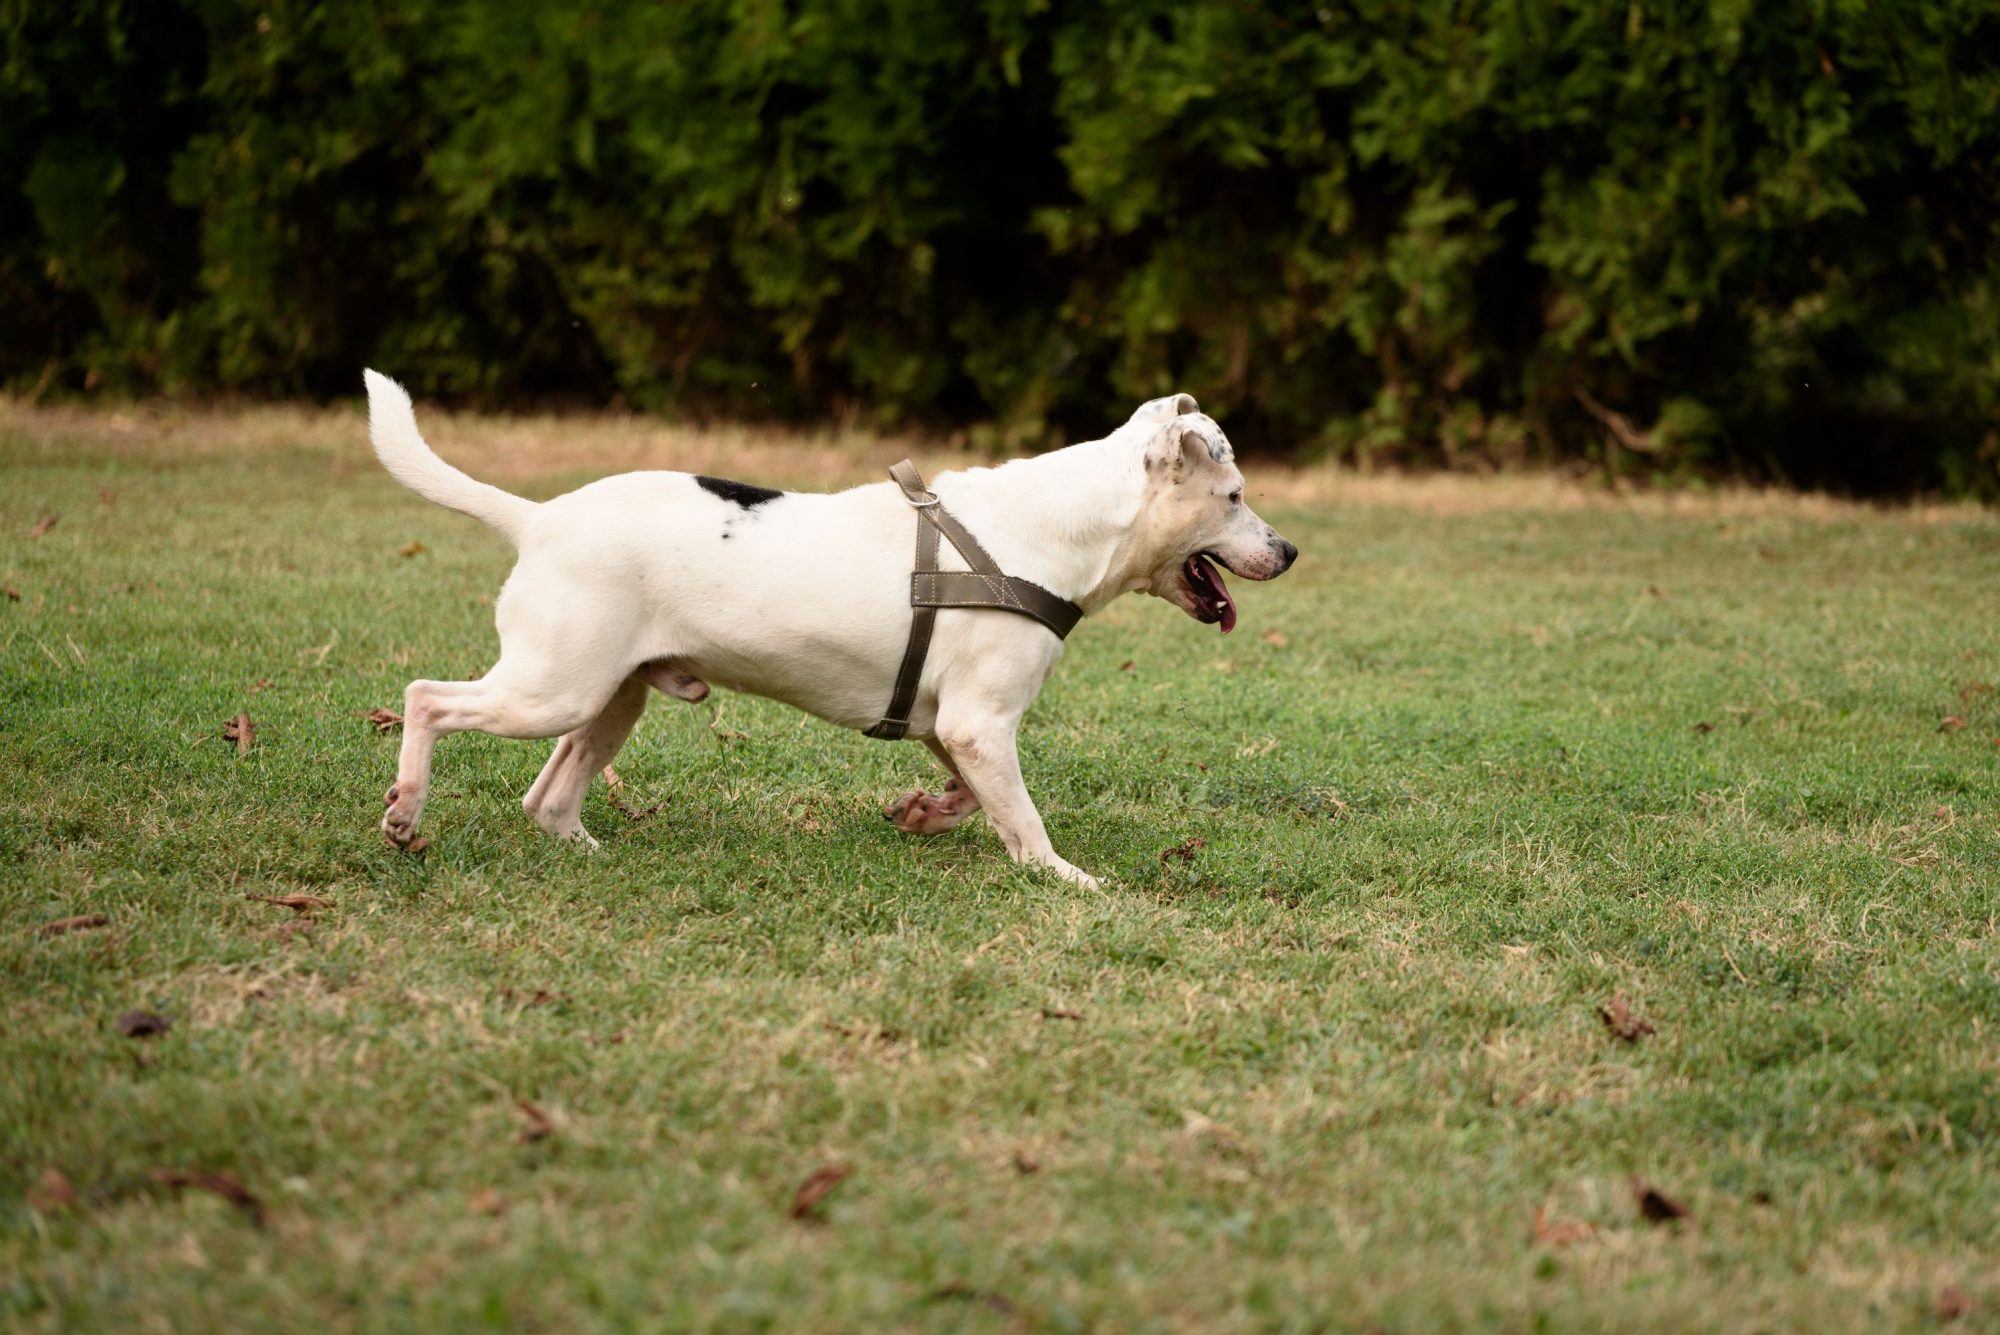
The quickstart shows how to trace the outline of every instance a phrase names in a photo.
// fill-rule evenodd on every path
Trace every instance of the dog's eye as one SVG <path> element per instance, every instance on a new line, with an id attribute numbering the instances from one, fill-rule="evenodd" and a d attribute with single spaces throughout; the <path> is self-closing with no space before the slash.
<path id="1" fill-rule="evenodd" d="M 1242 489 L 1231 492 L 1228 498 L 1232 506 L 1241 504 L 1243 495 Z"/>

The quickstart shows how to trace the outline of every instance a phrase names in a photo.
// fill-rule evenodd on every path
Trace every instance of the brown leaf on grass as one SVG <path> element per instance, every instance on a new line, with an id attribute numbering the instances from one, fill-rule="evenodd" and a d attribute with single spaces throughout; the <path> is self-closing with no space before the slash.
<path id="1" fill-rule="evenodd" d="M 1120 670 L 1124 672 L 1130 672 L 1135 670 L 1135 661 L 1128 659 L 1121 664 Z"/>
<path id="2" fill-rule="evenodd" d="M 1995 694 L 1996 689 L 1994 685 L 1985 682 L 1973 681 L 1962 687 L 1959 693 L 1962 704 L 1971 705 L 1976 699 Z"/>
<path id="3" fill-rule="evenodd" d="M 1635 1174 L 1629 1179 L 1636 1203 L 1642 1216 L 1650 1222 L 1659 1223 L 1689 1218 L 1689 1212 L 1685 1206 L 1665 1195 L 1641 1177 Z"/>
<path id="4" fill-rule="evenodd" d="M 1192 862 L 1197 852 L 1206 846 L 1206 839 L 1198 837 L 1191 837 L 1180 844 L 1163 851 L 1160 856 L 1162 866 L 1173 859 L 1188 863 Z"/>
<path id="5" fill-rule="evenodd" d="M 1969 1314 L 1974 1310 L 1975 1303 L 1958 1285 L 1948 1284 L 1939 1289 L 1935 1304 L 1935 1313 L 1940 1322 L 1953 1322 Z"/>
<path id="6" fill-rule="evenodd" d="M 1545 1205 L 1537 1205 L 1533 1219 L 1532 1240 L 1534 1244 L 1554 1248 L 1565 1247 L 1584 1240 L 1594 1235 L 1596 1231 L 1595 1225 L 1581 1221 L 1552 1220 L 1547 1217 Z"/>
<path id="7" fill-rule="evenodd" d="M 76 1194 L 68 1178 L 59 1170 L 48 1166 L 25 1194 L 26 1202 L 37 1212 L 45 1215 L 72 1208 L 76 1202 Z"/>
<path id="8" fill-rule="evenodd" d="M 498 995 L 505 1001 L 519 1004 L 525 1008 L 560 1004 L 569 1000 L 567 994 L 554 993 L 538 988 L 531 992 L 510 987 L 503 987 Z"/>
<path id="9" fill-rule="evenodd" d="M 1650 1021 L 1633 1015 L 1628 1000 L 1620 993 L 1597 1009 L 1597 1014 L 1613 1037 L 1627 1043 L 1636 1043 L 1640 1038 L 1653 1035 L 1658 1031 Z"/>
<path id="10" fill-rule="evenodd" d="M 206 1191 L 219 1197 L 243 1212 L 254 1225 L 261 1228 L 264 1223 L 263 1204 L 235 1174 L 225 1171 L 210 1172 L 172 1169 L 154 1169 L 151 1176 L 155 1182 L 178 1190 L 190 1188 Z"/>
<path id="11" fill-rule="evenodd" d="M 1274 629 L 1267 629 L 1262 633 L 1262 638 L 1276 648 L 1284 648 L 1288 646 L 1289 638 L 1281 632 Z"/>
<path id="12" fill-rule="evenodd" d="M 1025 1151 L 1017 1149 L 1013 1154 L 1012 1159 L 1013 1166 L 1018 1173 L 1025 1176 L 1037 1173 L 1041 1170 L 1042 1164 Z"/>
<path id="13" fill-rule="evenodd" d="M 37 935 L 48 937 L 60 936 L 72 932 L 106 926 L 109 922 L 109 916 L 99 913 L 67 917 L 42 924 L 36 931 Z"/>
<path id="14" fill-rule="evenodd" d="M 1693 725 L 1693 731 L 1699 734 L 1706 734 L 1715 731 L 1717 726 L 1714 722 L 1703 720 L 1705 721 L 1699 721 Z"/>
<path id="15" fill-rule="evenodd" d="M 413 540 L 399 548 L 399 554 L 406 559 L 425 553 L 429 550 L 421 541 Z"/>
<path id="16" fill-rule="evenodd" d="M 812 1217 L 816 1208 L 840 1182 L 852 1175 L 853 1166 L 843 1163 L 835 1163 L 822 1166 L 809 1175 L 797 1190 L 789 1211 L 790 1218 L 804 1220 Z"/>
<path id="17" fill-rule="evenodd" d="M 613 806 L 632 823 L 637 824 L 642 822 L 657 813 L 661 808 L 661 804 L 656 802 L 641 810 L 621 801 L 614 801 Z"/>
<path id="18" fill-rule="evenodd" d="M 523 1128 L 516 1135 L 516 1143 L 529 1144 L 545 1139 L 554 1133 L 555 1125 L 542 1110 L 525 1098 L 516 1097 L 515 1105 L 524 1122 Z"/>
<path id="19" fill-rule="evenodd" d="M 495 1189 L 487 1187 L 472 1194 L 467 1201 L 469 1213 L 491 1216 L 498 1216 L 505 1211 L 505 1201 Z"/>
<path id="20" fill-rule="evenodd" d="M 1943 718 L 1937 730 L 1941 732 L 1952 732 L 1963 730 L 1967 725 L 1965 719 L 1957 715 L 1948 715 Z"/>
<path id="21" fill-rule="evenodd" d="M 131 1038 L 152 1037 L 166 1033 L 171 1028 L 171 1020 L 149 1011 L 134 1009 L 119 1016 L 115 1023 L 120 1034 Z"/>
<path id="22" fill-rule="evenodd" d="M 273 679 L 266 677 L 259 677 L 248 689 L 248 693 L 255 694 L 273 688 L 276 684 Z"/>
<path id="23" fill-rule="evenodd" d="M 255 730 L 250 715 L 245 711 L 223 725 L 221 736 L 226 740 L 234 741 L 239 755 L 248 754 L 254 742 Z"/>
<path id="24" fill-rule="evenodd" d="M 379 733 L 387 733 L 401 726 L 404 720 L 400 714 L 388 709 L 377 707 L 361 715 Z"/>
<path id="25" fill-rule="evenodd" d="M 1044 1019 L 1074 1021 L 1081 1021 L 1085 1018 L 1079 1011 L 1063 1008 L 1042 1007 L 1040 1014 Z"/>
<path id="26" fill-rule="evenodd" d="M 302 894 L 272 896 L 249 894 L 244 897 L 248 900 L 287 908 L 299 913 L 309 913 L 314 910 L 334 908 L 334 902 L 317 896 Z"/>
<path id="27" fill-rule="evenodd" d="M 402 848 L 404 852 L 411 855 L 422 855 L 428 847 L 428 837 L 420 835 Z"/>
<path id="28" fill-rule="evenodd" d="M 9 601 L 18 602 L 23 598 L 19 589 L 10 583 L 0 587 L 0 591 Z"/>
<path id="29" fill-rule="evenodd" d="M 60 517 L 59 513 L 52 513 L 43 516 L 34 523 L 30 530 L 30 536 L 34 538 L 41 538 L 56 525 Z"/>

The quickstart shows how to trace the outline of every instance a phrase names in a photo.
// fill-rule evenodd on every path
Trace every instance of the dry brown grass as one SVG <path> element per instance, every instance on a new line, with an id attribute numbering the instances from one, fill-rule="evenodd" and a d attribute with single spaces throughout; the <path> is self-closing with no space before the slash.
<path id="1" fill-rule="evenodd" d="M 478 477 L 519 484 L 583 474 L 658 468 L 721 473 L 823 490 L 877 480 L 897 458 L 918 457 L 932 471 L 990 461 L 947 440 L 914 434 L 894 435 L 844 428 L 801 429 L 745 425 L 693 426 L 626 414 L 504 417 L 450 412 L 419 404 L 426 437 L 444 455 Z M 1442 517 L 1518 512 L 1624 511 L 1651 516 L 1778 516 L 1812 521 L 1891 516 L 1921 523 L 1950 522 L 1983 513 L 1971 504 L 1920 502 L 1884 506 L 1815 493 L 1732 485 L 1697 490 L 1660 490 L 1608 484 L 1597 475 L 1543 469 L 1500 474 L 1370 471 L 1334 464 L 1294 467 L 1257 459 L 1249 464 L 1253 492 L 1268 505 L 1335 505 L 1401 509 Z M 195 408 L 160 400 L 106 406 L 38 405 L 0 395 L 0 431 L 54 456 L 85 445 L 94 453 L 137 459 L 194 458 L 275 447 L 325 449 L 345 468 L 369 463 L 361 404 L 325 409 L 290 404 Z"/>

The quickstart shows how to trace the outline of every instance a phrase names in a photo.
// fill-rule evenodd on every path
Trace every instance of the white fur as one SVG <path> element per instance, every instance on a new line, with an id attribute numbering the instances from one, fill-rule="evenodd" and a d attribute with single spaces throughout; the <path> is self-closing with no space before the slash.
<path id="1" fill-rule="evenodd" d="M 550 833 L 593 843 L 577 818 L 588 782 L 615 756 L 645 707 L 649 685 L 684 699 L 702 699 L 707 683 L 780 700 L 847 728 L 867 729 L 883 716 L 908 637 L 916 514 L 891 481 L 831 494 L 789 493 L 749 509 L 711 493 L 685 473 L 639 472 L 606 478 L 539 505 L 472 479 L 435 456 L 420 436 L 408 396 L 394 381 L 367 371 L 372 438 L 384 467 L 418 494 L 486 521 L 514 542 L 521 556 L 495 603 L 502 658 L 478 682 L 413 682 L 406 692 L 403 748 L 382 828 L 400 846 L 415 839 L 436 738 L 459 730 L 562 739 L 523 804 Z M 1151 592 L 1201 614 L 1180 570 L 1191 553 L 1204 550 L 1246 578 L 1273 578 L 1296 553 L 1239 500 L 1242 482 L 1220 429 L 1181 394 L 1146 404 L 1107 438 L 1033 458 L 939 475 L 932 489 L 1008 573 L 1029 579 L 1093 612 L 1125 591 Z M 909 832 L 940 832 L 982 806 L 1011 855 L 1091 886 L 1094 880 L 1056 854 L 1020 774 L 1014 738 L 1020 721 L 1061 654 L 1063 644 L 1037 622 L 1002 611 L 940 610 L 909 728 L 952 772 L 945 795 L 905 794 L 887 813 Z M 947 542 L 939 555 L 943 569 L 964 568 Z"/>

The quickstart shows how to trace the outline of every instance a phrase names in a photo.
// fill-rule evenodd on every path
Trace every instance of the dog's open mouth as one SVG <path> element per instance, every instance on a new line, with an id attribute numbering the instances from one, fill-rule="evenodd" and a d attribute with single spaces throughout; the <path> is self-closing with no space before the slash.
<path id="1" fill-rule="evenodd" d="M 1188 558 L 1183 569 L 1194 605 L 1190 613 L 1205 624 L 1220 623 L 1222 633 L 1227 634 L 1234 628 L 1237 618 L 1236 608 L 1212 559 L 1205 553 L 1196 553 Z"/>

